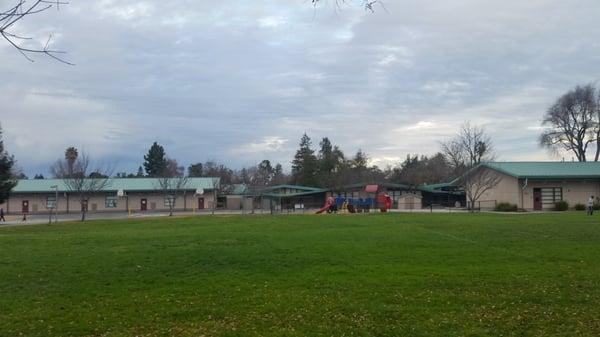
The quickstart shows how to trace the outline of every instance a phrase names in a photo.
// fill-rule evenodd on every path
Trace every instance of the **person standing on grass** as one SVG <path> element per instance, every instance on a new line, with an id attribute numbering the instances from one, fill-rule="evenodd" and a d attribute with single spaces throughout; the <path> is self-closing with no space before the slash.
<path id="1" fill-rule="evenodd" d="M 588 200 L 588 215 L 593 215 L 594 207 L 595 203 L 594 196 L 591 196 Z"/>
<path id="2" fill-rule="evenodd" d="M 5 222 L 6 222 L 4 215 L 4 211 L 3 208 L 0 208 L 0 221 Z"/>

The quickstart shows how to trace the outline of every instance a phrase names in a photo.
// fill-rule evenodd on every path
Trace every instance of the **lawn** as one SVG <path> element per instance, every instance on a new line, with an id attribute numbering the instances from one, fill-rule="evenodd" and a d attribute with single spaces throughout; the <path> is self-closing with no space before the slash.
<path id="1" fill-rule="evenodd" d="M 600 336 L 600 216 L 587 217 L 582 213 L 506 215 L 498 214 L 418 214 L 210 217 L 121 220 L 0 228 L 0 336 L 389 336 Z"/>

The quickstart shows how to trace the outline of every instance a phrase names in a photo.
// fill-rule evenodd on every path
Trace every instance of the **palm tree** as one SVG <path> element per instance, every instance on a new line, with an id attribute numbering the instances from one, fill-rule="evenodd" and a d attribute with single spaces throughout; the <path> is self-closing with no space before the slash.
<path id="1" fill-rule="evenodd" d="M 68 164 L 69 175 L 73 175 L 73 170 L 74 164 L 76 161 L 78 157 L 78 152 L 76 148 L 74 147 L 70 147 L 66 149 L 65 154 L 65 158 Z"/>

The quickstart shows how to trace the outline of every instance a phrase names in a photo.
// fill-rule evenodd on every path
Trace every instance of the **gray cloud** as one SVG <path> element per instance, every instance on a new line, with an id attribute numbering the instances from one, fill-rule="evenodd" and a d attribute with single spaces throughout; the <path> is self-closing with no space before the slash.
<path id="1" fill-rule="evenodd" d="M 267 158 L 289 165 L 296 143 L 304 131 L 316 142 L 325 135 L 351 153 L 362 147 L 380 165 L 391 163 L 411 153 L 432 153 L 465 119 L 483 125 L 492 134 L 501 159 L 548 159 L 548 154 L 535 145 L 541 115 L 555 97 L 576 84 L 597 81 L 600 50 L 597 0 L 569 2 L 553 0 L 516 1 L 385 1 L 386 7 L 371 15 L 356 5 L 337 10 L 326 6 L 315 11 L 306 1 L 263 1 L 260 6 L 247 1 L 125 1 L 101 0 L 73 3 L 22 24 L 18 31 L 43 38 L 54 31 L 56 46 L 69 52 L 67 57 L 78 65 L 70 67 L 40 57 L 32 65 L 6 45 L 0 45 L 3 103 L 0 112 L 7 146 L 30 175 L 43 170 L 70 145 L 81 146 L 99 160 L 115 163 L 119 170 L 135 171 L 152 140 L 165 144 L 168 154 L 186 164 L 211 158 L 239 167 Z"/>

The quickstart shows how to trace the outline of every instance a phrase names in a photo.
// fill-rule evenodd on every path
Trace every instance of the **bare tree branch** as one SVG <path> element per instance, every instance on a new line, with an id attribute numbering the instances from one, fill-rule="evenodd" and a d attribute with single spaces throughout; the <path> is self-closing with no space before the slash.
<path id="1" fill-rule="evenodd" d="M 493 144 L 491 138 L 486 134 L 484 129 L 478 126 L 465 122 L 461 127 L 456 136 L 447 142 L 441 144 L 443 154 L 447 161 L 453 168 L 455 174 L 459 177 L 458 181 L 458 185 L 464 188 L 470 210 L 472 210 L 475 204 L 485 192 L 495 187 L 500 181 L 500 176 L 493 171 L 483 168 L 481 164 L 485 162 L 493 161 L 495 157 Z"/>
<path id="2" fill-rule="evenodd" d="M 464 188 L 468 203 L 468 207 L 472 212 L 475 208 L 475 204 L 487 191 L 496 187 L 501 182 L 501 176 L 495 171 L 479 165 L 475 167 L 461 177 L 461 184 Z"/>
<path id="3" fill-rule="evenodd" d="M 448 141 L 441 144 L 442 151 L 447 161 L 453 168 L 454 172 L 457 176 L 461 176 L 479 164 L 486 161 L 492 161 L 495 159 L 493 142 L 490 137 L 486 134 L 484 129 L 478 126 L 465 122 L 461 127 L 456 136 Z"/>
<path id="4" fill-rule="evenodd" d="M 11 32 L 10 29 L 14 28 L 15 24 L 29 16 L 44 12 L 54 7 L 59 9 L 61 5 L 65 5 L 69 3 L 58 0 L 36 0 L 27 5 L 27 0 L 18 0 L 13 6 L 6 10 L 0 12 L 0 36 L 12 46 L 30 62 L 35 62 L 31 55 L 40 54 L 48 56 L 64 64 L 73 65 L 73 63 L 67 61 L 60 56 L 66 52 L 51 49 L 49 45 L 54 35 L 50 35 L 43 47 L 37 48 L 24 47 L 18 42 L 25 40 L 33 40 L 29 37 L 24 37 Z"/>
<path id="5" fill-rule="evenodd" d="M 539 139 L 540 145 L 556 153 L 563 151 L 570 152 L 574 154 L 578 161 L 587 161 L 587 151 L 590 144 L 600 145 L 600 92 L 591 84 L 584 86 L 578 86 L 560 97 L 548 110 L 544 116 L 542 124 L 546 128 L 541 134 Z M 594 160 L 598 161 L 600 153 L 597 147 Z"/>
<path id="6" fill-rule="evenodd" d="M 98 167 L 91 169 L 91 161 L 85 152 L 78 154 L 74 148 L 70 148 L 66 151 L 64 159 L 60 159 L 50 168 L 55 178 L 60 178 L 69 191 L 77 196 L 79 200 L 81 208 L 81 221 L 85 221 L 87 210 L 88 212 L 88 202 L 91 196 L 96 193 L 103 190 L 109 183 L 109 178 L 112 174 L 111 170 Z"/>
<path id="7" fill-rule="evenodd" d="M 172 216 L 175 209 L 177 199 L 180 192 L 185 189 L 190 179 L 184 175 L 184 168 L 179 166 L 174 159 L 167 159 L 167 164 L 165 169 L 161 176 L 157 178 L 157 186 L 154 187 L 161 192 L 169 208 L 169 216 Z"/>

